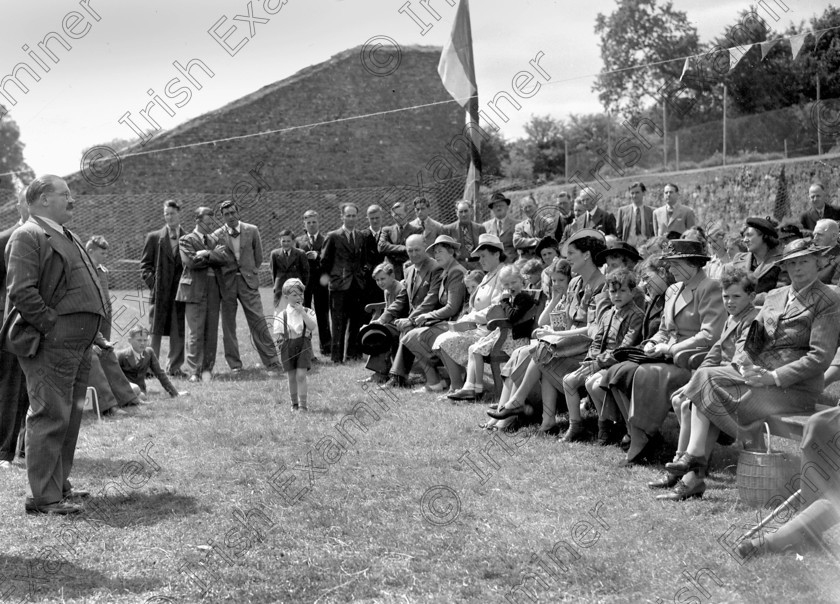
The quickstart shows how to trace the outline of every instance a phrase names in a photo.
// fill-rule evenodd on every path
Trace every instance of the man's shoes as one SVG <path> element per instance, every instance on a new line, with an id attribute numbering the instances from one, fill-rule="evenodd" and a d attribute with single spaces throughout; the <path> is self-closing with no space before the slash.
<path id="1" fill-rule="evenodd" d="M 373 374 L 359 381 L 360 383 L 385 384 L 388 380 L 388 375 L 380 373 L 373 373 Z"/>
<path id="2" fill-rule="evenodd" d="M 702 498 L 703 495 L 706 489 L 705 481 L 700 481 L 692 487 L 687 486 L 682 480 L 679 480 L 673 490 L 669 493 L 663 494 L 656 497 L 657 500 L 669 501 L 683 501 L 690 498 Z"/>
<path id="3" fill-rule="evenodd" d="M 603 446 L 616 445 L 620 443 L 623 435 L 620 430 L 619 425 L 610 420 L 599 420 L 598 425 L 598 432 L 597 441 L 599 446 Z"/>
<path id="4" fill-rule="evenodd" d="M 629 451 L 631 444 L 631 438 L 629 434 L 625 434 L 622 438 L 619 444 L 620 448 L 625 452 Z"/>
<path id="5" fill-rule="evenodd" d="M 231 374 L 235 374 L 233 375 L 240 374 L 243 370 L 243 368 L 241 367 L 235 367 L 237 368 L 233 368 L 230 370 Z"/>
<path id="6" fill-rule="evenodd" d="M 186 373 L 183 371 L 179 369 L 172 371 L 169 372 L 169 377 L 173 378 L 177 378 L 179 379 L 188 377 Z"/>
<path id="7" fill-rule="evenodd" d="M 211 371 L 207 370 L 204 370 L 201 374 L 201 381 L 204 383 L 208 383 L 211 381 L 212 377 Z"/>
<path id="8" fill-rule="evenodd" d="M 25 510 L 27 514 L 69 515 L 79 513 L 82 511 L 82 507 L 78 505 L 63 501 L 49 504 L 40 505 L 36 505 L 32 502 L 28 500 L 25 504 Z"/>
<path id="9" fill-rule="evenodd" d="M 85 499 L 90 497 L 90 492 L 86 490 L 80 489 L 71 488 L 70 492 L 66 492 L 63 494 L 65 500 L 72 499 Z"/>
<path id="10" fill-rule="evenodd" d="M 194 375 L 190 376 L 188 381 L 191 383 L 197 383 L 200 381 L 200 377 L 197 375 Z"/>
<path id="11" fill-rule="evenodd" d="M 665 477 L 655 481 L 648 482 L 647 486 L 652 489 L 671 489 L 675 487 L 680 480 L 680 476 L 671 473 L 667 473 Z"/>
<path id="12" fill-rule="evenodd" d="M 101 413 L 102 417 L 114 419 L 124 416 L 130 415 L 128 412 L 121 408 L 115 406 Z"/>
<path id="13" fill-rule="evenodd" d="M 10 461 L 4 460 L 0 460 L 0 470 L 20 471 L 20 467 L 13 465 Z"/>
<path id="14" fill-rule="evenodd" d="M 294 411 L 299 411 L 299 409 L 300 409 L 298 404 L 292 404 L 291 407 L 291 411 L 296 412 Z"/>
<path id="15" fill-rule="evenodd" d="M 395 388 L 407 388 L 409 387 L 406 377 L 396 375 L 392 375 L 388 381 L 385 385 L 386 387 Z"/>
<path id="16" fill-rule="evenodd" d="M 443 382 L 437 382 L 439 384 L 431 385 L 426 384 L 411 391 L 414 393 L 439 393 L 443 392 L 446 388 Z"/>
<path id="17" fill-rule="evenodd" d="M 470 388 L 461 388 L 461 389 L 447 395 L 447 397 L 453 400 L 476 400 L 476 393 L 474 389 Z"/>

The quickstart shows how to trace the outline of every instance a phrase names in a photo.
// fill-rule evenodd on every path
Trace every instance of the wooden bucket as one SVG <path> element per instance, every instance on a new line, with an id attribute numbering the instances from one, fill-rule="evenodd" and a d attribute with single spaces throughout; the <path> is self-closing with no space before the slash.
<path id="1" fill-rule="evenodd" d="M 792 491 L 785 486 L 798 470 L 798 463 L 788 454 L 771 450 L 769 425 L 764 423 L 767 439 L 767 453 L 742 450 L 739 456 L 736 477 L 740 500 L 749 507 L 759 508 L 767 506 L 774 507 L 789 497 Z M 794 492 L 798 485 L 792 485 Z"/>

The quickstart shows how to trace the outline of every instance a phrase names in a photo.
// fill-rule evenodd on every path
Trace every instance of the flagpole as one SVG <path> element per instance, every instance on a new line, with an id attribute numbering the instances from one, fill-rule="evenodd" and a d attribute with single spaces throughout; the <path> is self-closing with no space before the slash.
<path id="1" fill-rule="evenodd" d="M 478 133 L 479 126 L 479 101 L 477 91 L 476 94 L 470 97 L 467 109 L 468 123 L 472 124 L 470 140 L 470 144 L 471 164 L 467 176 L 468 181 L 465 187 L 465 195 L 468 191 L 472 196 L 467 198 L 473 204 L 473 215 L 475 215 L 477 202 L 479 198 L 479 194 L 482 169 L 482 165 L 480 151 L 480 146 L 481 140 Z"/>
<path id="2" fill-rule="evenodd" d="M 818 156 L 822 156 L 822 145 L 821 120 L 820 113 L 819 108 L 816 112 L 817 125 L 818 151 Z M 815 74 L 816 80 L 816 105 L 818 109 L 820 106 L 820 84 L 819 63 Z"/>
<path id="3" fill-rule="evenodd" d="M 726 166 L 727 142 L 727 126 L 726 122 L 727 118 L 727 87 L 725 83 L 723 85 L 723 138 L 722 161 L 723 166 Z"/>

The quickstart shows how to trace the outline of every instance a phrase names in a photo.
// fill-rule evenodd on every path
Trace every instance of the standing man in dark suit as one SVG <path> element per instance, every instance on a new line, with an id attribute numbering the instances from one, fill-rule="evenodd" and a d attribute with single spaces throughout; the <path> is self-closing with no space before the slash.
<path id="1" fill-rule="evenodd" d="M 494 235 L 499 238 L 504 247 L 504 250 L 509 262 L 513 262 L 517 255 L 513 240 L 516 223 L 508 214 L 511 203 L 510 199 L 498 192 L 494 192 L 488 204 L 494 216 L 491 219 L 483 223 L 486 233 Z"/>
<path id="2" fill-rule="evenodd" d="M 414 198 L 413 203 L 416 218 L 408 223 L 405 228 L 403 234 L 406 239 L 413 234 L 418 234 L 422 235 L 427 246 L 431 245 L 442 231 L 443 225 L 429 216 L 430 210 L 430 202 L 423 196 Z"/>
<path id="3" fill-rule="evenodd" d="M 279 233 L 280 248 L 272 250 L 270 254 L 270 262 L 273 286 L 275 313 L 284 310 L 288 304 L 282 293 L 282 287 L 289 278 L 299 278 L 306 288 L 310 279 L 309 262 L 304 251 L 294 248 L 295 236 L 291 230 L 287 229 Z"/>
<path id="4" fill-rule="evenodd" d="M 573 222 L 575 217 L 572 212 L 573 203 L 570 194 L 566 191 L 560 191 L 555 196 L 555 203 L 559 214 L 556 222 L 554 226 L 554 239 L 559 242 L 562 240 L 563 234 L 567 226 Z"/>
<path id="5" fill-rule="evenodd" d="M 182 269 L 182 263 L 179 251 L 179 239 L 186 234 L 180 223 L 180 204 L 173 200 L 166 200 L 163 206 L 165 226 L 161 229 L 147 234 L 140 262 L 142 279 L 150 289 L 150 322 L 151 346 L 159 358 L 162 335 L 169 336 L 169 351 L 166 372 L 173 377 L 187 377 L 181 368 L 184 361 L 185 309 L 184 304 L 175 300 Z"/>
<path id="6" fill-rule="evenodd" d="M 405 229 L 407 225 L 407 211 L 403 202 L 398 201 L 391 206 L 391 213 L 395 221 L 394 225 L 382 227 L 384 228 L 378 243 L 378 251 L 383 254 L 388 261 L 394 268 L 395 278 L 399 280 L 403 280 L 403 265 L 408 259 L 406 251 L 405 241 L 408 236 Z"/>
<path id="7" fill-rule="evenodd" d="M 187 365 L 190 376 L 189 381 L 194 383 L 200 380 L 206 383 L 211 380 L 217 351 L 218 329 L 221 304 L 221 269 L 227 261 L 227 250 L 212 233 L 215 222 L 212 208 L 200 207 L 195 210 L 195 229 L 181 238 L 179 245 L 183 271 L 177 290 L 176 300 L 184 303 L 189 335 L 186 347 Z"/>
<path id="8" fill-rule="evenodd" d="M 9 307 L 10 311 L 0 332 L 4 348 L 16 354 L 26 377 L 30 404 L 26 425 L 26 451 L 27 471 L 32 497 L 25 502 L 26 513 L 71 514 L 81 511 L 80 506 L 73 502 L 90 495 L 86 491 L 74 490 L 69 480 L 75 453 L 84 402 L 93 342 L 107 348 L 110 344 L 97 337 L 107 302 L 102 291 L 93 265 L 78 239 L 63 226 L 73 217 L 73 200 L 66 182 L 57 176 L 49 175 L 34 179 L 26 192 L 31 218 L 13 233 L 5 251 Z"/>
<path id="9" fill-rule="evenodd" d="M 326 238 L 319 232 L 319 217 L 317 211 L 309 210 L 304 213 L 304 233 L 297 238 L 297 247 L 304 251 L 309 263 L 310 278 L 305 290 L 304 299 L 304 307 L 314 308 L 318 325 L 318 334 L 320 342 L 320 351 L 322 356 L 329 356 L 331 348 L 331 340 L 329 312 L 329 291 L 327 287 L 321 284 L 320 277 L 321 252 Z"/>
<path id="10" fill-rule="evenodd" d="M 654 236 L 653 208 L 644 204 L 644 195 L 646 188 L 643 182 L 634 182 L 629 186 L 628 193 L 631 203 L 618 209 L 617 234 L 619 240 L 627 242 L 637 248 L 641 247 L 647 240 Z"/>
<path id="11" fill-rule="evenodd" d="M 332 344 L 331 357 L 334 363 L 344 363 L 345 338 L 347 338 L 347 359 L 362 358 L 359 349 L 358 332 L 364 322 L 364 306 L 362 302 L 366 277 L 364 273 L 365 259 L 365 245 L 361 232 L 355 229 L 359 207 L 352 203 L 347 203 L 342 206 L 342 227 L 328 233 L 322 252 L 321 274 L 321 283 L 329 285 Z"/>
<path id="12" fill-rule="evenodd" d="M 0 346 L 0 469 L 13 470 L 17 469 L 12 463 L 17 451 L 23 452 L 23 445 L 18 445 L 19 436 L 29 406 L 29 402 L 24 375 L 17 358 L 13 353 L 4 351 Z M 0 254 L 4 252 L 13 232 L 29 219 L 29 208 L 26 198 L 26 189 L 18 197 L 18 208 L 20 219 L 17 223 L 0 233 Z M 5 254 L 0 262 L 0 319 L 5 319 L 6 293 L 6 266 Z"/>
<path id="13" fill-rule="evenodd" d="M 513 237 L 513 244 L 516 250 L 520 252 L 520 256 L 525 250 L 533 250 L 542 238 L 551 234 L 553 225 L 548 217 L 538 212 L 538 204 L 530 194 L 521 200 L 520 206 L 525 217 L 525 219 L 516 224 Z"/>
<path id="14" fill-rule="evenodd" d="M 580 192 L 578 197 L 583 203 L 586 211 L 583 217 L 583 228 L 589 228 L 601 231 L 605 235 L 616 235 L 616 219 L 613 214 L 602 209 L 597 206 L 600 196 L 590 187 L 584 187 Z"/>
<path id="15" fill-rule="evenodd" d="M 811 208 L 802 214 L 800 220 L 804 229 L 813 231 L 818 220 L 825 219 L 840 220 L 840 209 L 830 205 L 827 202 L 827 197 L 824 185 L 820 182 L 815 182 L 810 186 L 808 194 Z"/>
<path id="16" fill-rule="evenodd" d="M 383 218 L 381 205 L 373 204 L 367 208 L 368 227 L 361 230 L 365 245 L 365 263 L 364 270 L 366 278 L 364 304 L 377 303 L 382 301 L 382 292 L 373 276 L 373 269 L 384 261 L 386 255 L 379 251 L 379 240 L 387 235 L 382 226 Z M 364 324 L 368 323 L 370 316 L 365 312 Z"/>
<path id="17" fill-rule="evenodd" d="M 472 221 L 472 207 L 470 202 L 466 200 L 460 200 L 455 203 L 457 221 L 443 226 L 443 234 L 451 237 L 461 244 L 456 254 L 457 261 L 469 270 L 476 269 L 480 267 L 477 262 L 469 260 L 471 250 L 477 245 L 479 236 L 487 231 L 483 225 Z"/>
<path id="18" fill-rule="evenodd" d="M 226 361 L 234 373 L 242 369 L 236 330 L 237 301 L 241 303 L 254 345 L 270 376 L 280 375 L 281 367 L 271 331 L 266 319 L 259 292 L 259 270 L 263 260 L 260 235 L 257 226 L 241 222 L 235 202 L 228 200 L 221 204 L 220 211 L 225 224 L 213 233 L 226 248 L 226 262 L 221 269 L 222 275 L 222 316 L 223 338 Z"/>

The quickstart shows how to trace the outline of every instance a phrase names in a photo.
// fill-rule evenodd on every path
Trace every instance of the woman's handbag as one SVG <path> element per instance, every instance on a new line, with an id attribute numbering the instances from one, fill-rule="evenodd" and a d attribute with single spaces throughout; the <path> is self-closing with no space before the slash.
<path id="1" fill-rule="evenodd" d="M 641 349 L 636 347 L 621 347 L 614 350 L 613 353 L 614 358 L 619 362 L 632 362 L 640 365 L 650 363 L 666 363 L 673 362 L 672 359 L 660 356 L 657 357 L 649 356 Z"/>
<path id="2" fill-rule="evenodd" d="M 769 337 L 765 329 L 762 321 L 757 320 L 753 320 L 749 327 L 744 345 L 744 351 L 749 356 L 753 363 L 757 363 L 758 357 L 766 348 L 769 342 Z"/>

